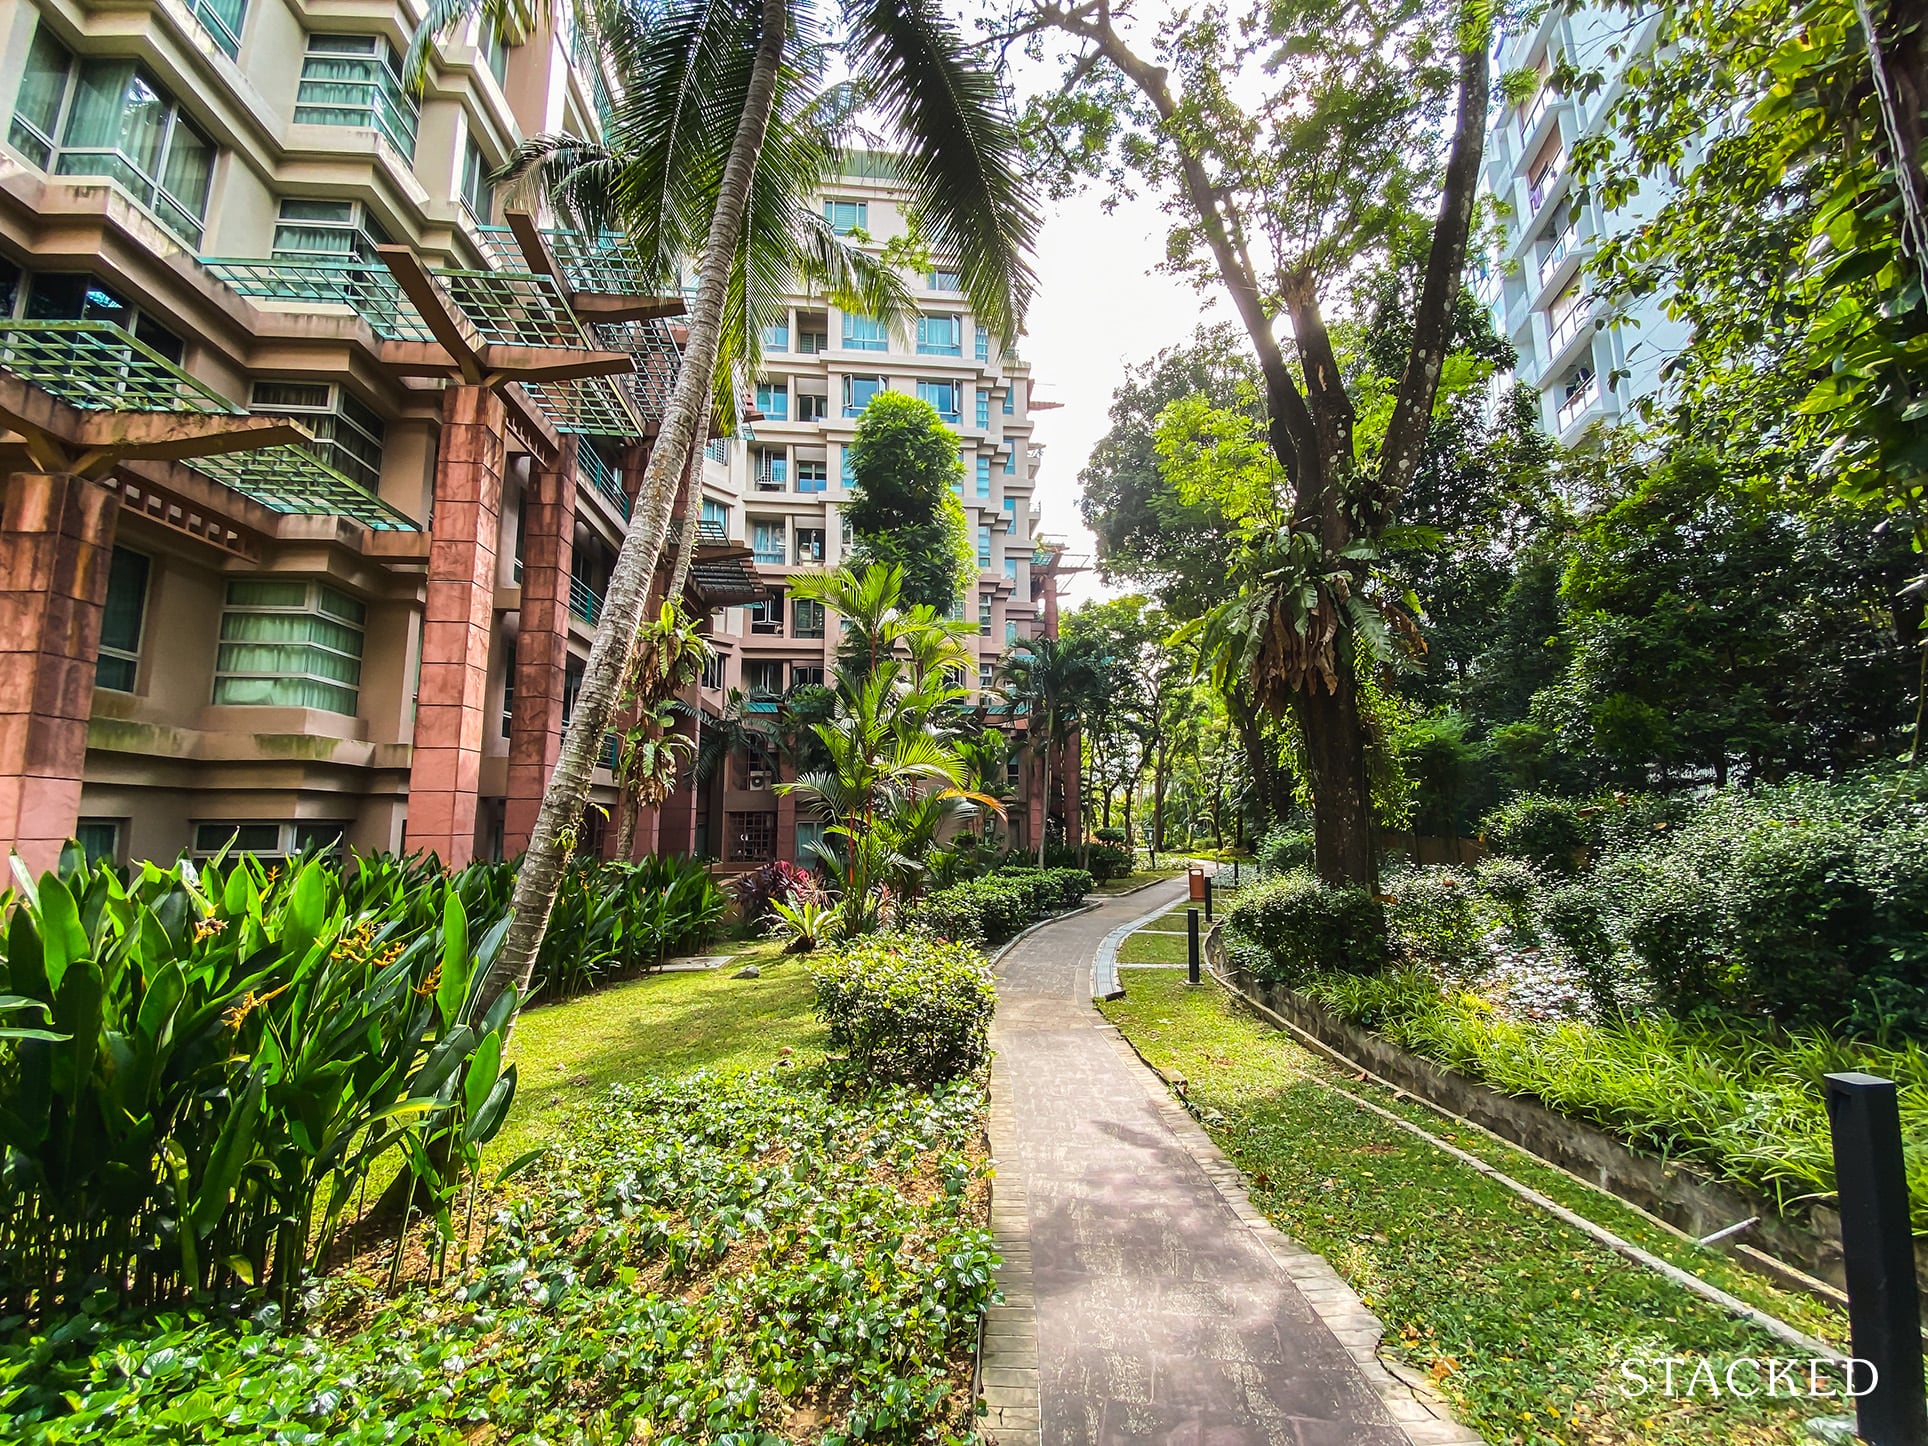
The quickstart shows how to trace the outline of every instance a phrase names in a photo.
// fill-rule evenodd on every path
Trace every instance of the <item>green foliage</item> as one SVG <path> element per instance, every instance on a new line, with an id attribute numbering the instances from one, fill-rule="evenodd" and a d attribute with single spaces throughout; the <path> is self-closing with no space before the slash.
<path id="1" fill-rule="evenodd" d="M 1386 883 L 1385 920 L 1392 944 L 1401 957 L 1414 964 L 1436 966 L 1450 975 L 1468 972 L 1477 961 L 1483 932 L 1476 907 L 1475 891 L 1461 872 L 1442 868 L 1418 868 L 1390 878 Z"/>
<path id="2" fill-rule="evenodd" d="M 1267 967 L 1260 977 L 1289 981 L 1322 968 L 1351 973 L 1372 973 L 1384 969 L 1392 957 L 1383 906 L 1373 895 L 1357 887 L 1327 885 L 1308 872 L 1296 871 L 1265 879 L 1241 890 L 1226 916 L 1226 930 L 1262 945 L 1268 953 Z"/>
<path id="3" fill-rule="evenodd" d="M 989 1058 L 989 1029 L 996 993 L 983 957 L 972 944 L 942 941 L 914 934 L 880 936 L 846 946 L 812 963 L 818 1015 L 828 1028 L 830 1049 L 843 1051 L 858 1078 L 928 1086 L 974 1072 Z"/>
<path id="4" fill-rule="evenodd" d="M 387 1299 L 346 1278 L 331 1282 L 314 1322 L 294 1331 L 266 1314 L 245 1321 L 177 1315 L 135 1320 L 87 1309 L 50 1334 L 14 1337 L 0 1352 L 0 1437 L 20 1443 L 195 1440 L 460 1442 L 482 1431 L 504 1441 L 767 1441 L 771 1422 L 800 1400 L 824 1404 L 827 1437 L 882 1441 L 958 1438 L 967 1430 L 969 1399 L 952 1385 L 994 1291 L 992 1239 L 975 1221 L 986 1167 L 975 1155 L 982 1128 L 983 1091 L 968 1083 L 926 1091 L 836 1088 L 815 1072 L 776 1068 L 751 1075 L 702 1075 L 608 1093 L 562 1132 L 542 1170 L 500 1208 L 482 1251 L 447 1285 Z"/>
<path id="5" fill-rule="evenodd" d="M 1621 1006 L 1613 964 L 1617 947 L 1610 925 L 1610 902 L 1604 890 L 1592 879 L 1558 884 L 1548 889 L 1540 901 L 1536 931 L 1555 945 L 1563 955 L 1581 969 L 1595 1007 L 1605 1017 Z"/>
<path id="6" fill-rule="evenodd" d="M 532 998 L 563 999 L 662 963 L 670 954 L 700 945 L 709 938 L 722 919 L 726 902 L 705 866 L 695 860 L 658 856 L 635 863 L 577 860 L 571 864 L 561 881 L 532 979 Z"/>
<path id="7" fill-rule="evenodd" d="M 903 569 L 902 597 L 906 606 L 927 606 L 947 616 L 976 572 L 975 551 L 958 491 L 963 472 L 958 438 L 927 401 L 886 390 L 875 395 L 861 416 L 849 451 L 854 484 L 843 514 L 853 529 L 859 562 Z"/>
<path id="8" fill-rule="evenodd" d="M 1266 834 L 1257 847 L 1255 863 L 1262 874 L 1275 876 L 1311 868 L 1313 860 L 1313 840 L 1309 829 L 1278 823 Z"/>
<path id="9" fill-rule="evenodd" d="M 941 939 L 980 944 L 1000 944 L 1052 912 L 1077 906 L 1094 885 L 1093 874 L 1073 868 L 1011 868 L 932 892 L 907 912 L 902 922 L 907 929 Z"/>
<path id="10" fill-rule="evenodd" d="M 516 1069 L 502 1064 L 503 1028 L 516 1002 L 506 993 L 481 1012 L 475 988 L 502 943 L 503 919 L 470 916 L 461 896 L 477 882 L 410 862 L 371 860 L 346 888 L 320 858 L 271 867 L 249 857 L 162 869 L 148 862 L 125 880 L 109 865 L 87 865 L 70 846 L 58 872 L 28 880 L 7 906 L 0 992 L 31 1002 L 52 1024 L 46 1037 L 11 1040 L 0 1060 L 0 1137 L 6 1186 L 0 1207 L 0 1292 L 12 1314 L 42 1317 L 99 1289 L 111 1299 L 147 1307 L 213 1291 L 272 1290 L 287 1311 L 334 1238 L 342 1214 L 372 1170 L 402 1161 L 423 1180 L 446 1237 L 456 1172 L 496 1133 L 515 1093 Z"/>
<path id="11" fill-rule="evenodd" d="M 1592 1122 L 1647 1151 L 1687 1160 L 1785 1204 L 1835 1189 L 1822 1076 L 1830 1072 L 1863 1069 L 1900 1083 L 1904 1134 L 1910 1145 L 1910 1186 L 1917 1229 L 1928 1222 L 1928 1060 L 1913 1043 L 1889 1049 L 1810 1033 L 1783 1034 L 1659 1016 L 1548 1024 L 1507 1020 L 1470 995 L 1443 995 L 1436 981 L 1411 973 L 1363 979 L 1331 974 L 1299 985 L 1326 1006 L 1416 1052 L 1508 1092 L 1538 1098 L 1557 1110 Z"/>
<path id="12" fill-rule="evenodd" d="M 1479 834 L 1495 855 L 1523 860 L 1550 874 L 1570 875 L 1576 872 L 1589 839 L 1588 823 L 1580 806 L 1569 800 L 1545 795 L 1520 794 L 1493 810 L 1480 821 Z"/>
<path id="13" fill-rule="evenodd" d="M 1475 884 L 1480 894 L 1493 904 L 1501 920 L 1516 932 L 1530 937 L 1536 905 L 1544 884 L 1539 870 L 1528 860 L 1497 855 L 1482 861 L 1475 870 Z"/>
<path id="14" fill-rule="evenodd" d="M 1096 883 L 1102 884 L 1128 875 L 1132 872 L 1134 863 L 1132 852 L 1121 843 L 1095 842 L 1086 845 L 1083 852 L 1084 866 Z"/>

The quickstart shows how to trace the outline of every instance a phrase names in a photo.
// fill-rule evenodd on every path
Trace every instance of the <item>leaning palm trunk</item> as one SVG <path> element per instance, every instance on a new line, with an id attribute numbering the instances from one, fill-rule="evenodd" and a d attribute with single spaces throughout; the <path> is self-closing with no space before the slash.
<path id="1" fill-rule="evenodd" d="M 787 24 L 786 0 L 761 0 L 761 34 L 742 113 L 731 146 L 704 249 L 683 364 L 642 484 L 643 516 L 627 533 L 616 563 L 574 711 L 515 885 L 509 931 L 480 993 L 487 1001 L 511 986 L 524 998 L 565 864 L 582 817 L 593 768 L 614 709 L 666 535 L 671 510 L 699 423 L 708 419 L 724 304 L 754 173 L 772 112 Z"/>
<path id="2" fill-rule="evenodd" d="M 1041 784 L 1042 804 L 1037 845 L 1037 862 L 1040 869 L 1044 867 L 1053 786 L 1052 767 L 1052 719 L 1047 714 L 1043 753 L 1043 776 Z"/>

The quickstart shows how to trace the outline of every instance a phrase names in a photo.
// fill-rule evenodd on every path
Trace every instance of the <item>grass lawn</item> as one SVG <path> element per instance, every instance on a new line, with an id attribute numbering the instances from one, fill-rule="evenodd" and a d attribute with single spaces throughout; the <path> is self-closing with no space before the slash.
<path id="1" fill-rule="evenodd" d="M 1796 1443 L 1807 1418 L 1840 1414 L 1841 1401 L 1666 1397 L 1657 1389 L 1637 1398 L 1623 1393 L 1622 1362 L 1706 1357 L 1719 1378 L 1734 1358 L 1792 1357 L 1791 1349 L 1608 1250 L 1468 1168 L 1316 1083 L 1338 1072 L 1247 1012 L 1217 985 L 1188 990 L 1176 972 L 1141 970 L 1124 974 L 1127 997 L 1102 1009 L 1152 1062 L 1187 1079 L 1189 1099 L 1208 1115 L 1210 1133 L 1247 1175 L 1255 1203 L 1281 1230 L 1327 1258 L 1386 1324 L 1386 1351 L 1436 1380 L 1466 1423 L 1492 1443 L 1572 1446 Z M 1651 1251 L 1840 1348 L 1846 1346 L 1844 1317 L 1815 1301 L 1780 1291 L 1529 1158 L 1375 1087 L 1347 1080 L 1346 1085 Z M 1759 1383 L 1741 1367 L 1743 1390 Z"/>
<path id="2" fill-rule="evenodd" d="M 1118 961 L 1122 965 L 1184 965 L 1188 958 L 1188 940 L 1183 928 L 1182 923 L 1178 930 L 1143 929 L 1128 936 L 1119 947 Z"/>
<path id="3" fill-rule="evenodd" d="M 771 1063 L 787 1045 L 801 1055 L 820 1051 L 824 1032 L 813 1016 L 813 993 L 805 961 L 781 955 L 775 943 L 761 941 L 740 950 L 730 962 L 711 971 L 665 973 L 596 991 L 553 1006 L 532 1008 L 516 1026 L 508 1058 L 518 1066 L 518 1095 L 504 1128 L 489 1148 L 490 1159 L 505 1162 L 544 1142 L 561 1116 L 576 1105 L 599 1097 L 610 1087 L 712 1067 L 749 1066 Z M 754 963 L 762 974 L 755 980 L 734 979 L 733 972 Z"/>

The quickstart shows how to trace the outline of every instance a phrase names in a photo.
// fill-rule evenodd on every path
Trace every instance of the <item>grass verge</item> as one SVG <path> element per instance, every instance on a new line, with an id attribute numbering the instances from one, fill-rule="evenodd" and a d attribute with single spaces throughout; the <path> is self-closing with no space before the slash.
<path id="1" fill-rule="evenodd" d="M 1115 896 L 1149 884 L 1184 875 L 1185 867 L 1170 867 L 1153 870 L 1139 870 L 1095 886 L 1092 892 L 1096 895 Z"/>
<path id="2" fill-rule="evenodd" d="M 1188 958 L 1188 937 L 1182 929 L 1177 931 L 1146 928 L 1127 936 L 1119 947 L 1118 962 L 1122 965 L 1184 965 Z"/>
<path id="3" fill-rule="evenodd" d="M 1705 1395 L 1625 1394 L 1622 1363 L 1708 1359 L 1718 1378 L 1733 1359 L 1790 1356 L 1784 1345 L 1611 1252 L 1432 1147 L 1321 1086 L 1338 1073 L 1245 1010 L 1222 988 L 1188 989 L 1177 974 L 1149 968 L 1125 974 L 1126 997 L 1102 1009 L 1159 1068 L 1182 1075 L 1211 1135 L 1248 1176 L 1255 1205 L 1289 1235 L 1326 1257 L 1385 1322 L 1387 1353 L 1432 1377 L 1466 1423 L 1496 1446 L 1754 1446 L 1805 1441 L 1805 1419 L 1840 1412 L 1841 1401 Z M 1777 1290 L 1713 1252 L 1695 1247 L 1627 1208 L 1518 1153 L 1369 1084 L 1347 1080 L 1346 1085 L 1662 1257 L 1836 1345 L 1845 1346 L 1845 1320 L 1816 1301 Z M 1743 1390 L 1756 1383 L 1742 1367 Z"/>

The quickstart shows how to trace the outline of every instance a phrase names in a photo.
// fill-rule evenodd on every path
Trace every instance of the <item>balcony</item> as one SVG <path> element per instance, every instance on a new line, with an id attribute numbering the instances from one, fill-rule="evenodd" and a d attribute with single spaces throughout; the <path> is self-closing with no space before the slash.
<path id="1" fill-rule="evenodd" d="M 595 489 L 606 498 L 622 518 L 628 520 L 631 514 L 631 504 L 611 469 L 600 453 L 586 438 L 578 436 L 577 452 L 579 476 L 591 482 Z"/>
<path id="2" fill-rule="evenodd" d="M 1557 187 L 1564 175 L 1563 162 L 1565 156 L 1561 156 L 1528 183 L 1529 213 L 1537 214 L 1548 197 Z"/>
<path id="3" fill-rule="evenodd" d="M 1521 109 L 1520 126 L 1522 145 L 1532 135 L 1554 101 L 1558 98 L 1551 84 L 1543 82 L 1532 99 Z"/>
<path id="4" fill-rule="evenodd" d="M 1566 260 L 1577 252 L 1581 244 L 1574 230 L 1569 226 L 1554 242 L 1541 259 L 1537 271 L 1539 284 L 1542 289 L 1549 285 Z"/>
<path id="5" fill-rule="evenodd" d="M 1592 313 L 1592 299 L 1581 295 L 1566 312 L 1557 318 L 1549 311 L 1549 358 L 1556 357 L 1589 321 Z"/>
<path id="6" fill-rule="evenodd" d="M 1584 415 L 1590 406 L 1599 400 L 1601 393 L 1597 375 L 1589 375 L 1586 380 L 1573 387 L 1557 409 L 1556 417 L 1558 430 L 1563 433 Z"/>
<path id="7" fill-rule="evenodd" d="M 599 621 L 603 600 L 602 595 L 593 590 L 583 579 L 572 575 L 570 587 L 570 611 L 573 616 L 593 627 Z"/>

